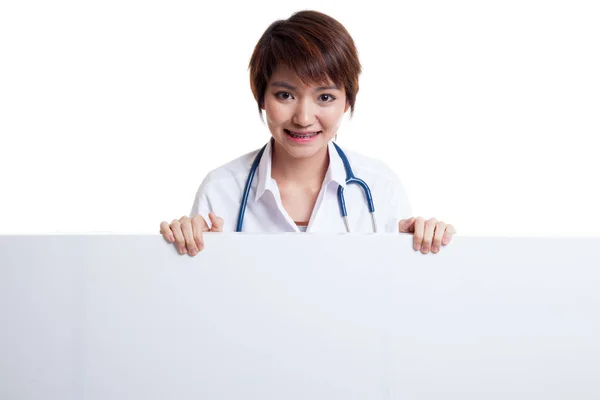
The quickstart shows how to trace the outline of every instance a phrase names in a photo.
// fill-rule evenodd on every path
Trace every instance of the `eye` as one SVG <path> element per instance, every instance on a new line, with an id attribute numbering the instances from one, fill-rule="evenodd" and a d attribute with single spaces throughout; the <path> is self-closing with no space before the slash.
<path id="1" fill-rule="evenodd" d="M 329 94 L 323 94 L 319 96 L 320 100 L 324 102 L 331 102 L 335 100 L 335 97 Z"/>
<path id="2" fill-rule="evenodd" d="M 277 92 L 275 96 L 280 99 L 285 100 L 286 100 L 293 97 L 292 96 L 289 92 Z"/>

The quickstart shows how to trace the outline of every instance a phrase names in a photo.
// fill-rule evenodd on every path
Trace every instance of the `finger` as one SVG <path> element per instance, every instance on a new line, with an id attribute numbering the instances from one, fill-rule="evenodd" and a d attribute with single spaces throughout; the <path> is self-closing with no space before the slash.
<path id="1" fill-rule="evenodd" d="M 425 229 L 422 243 L 421 248 L 421 252 L 426 255 L 430 250 L 437 220 L 434 218 L 425 221 Z"/>
<path id="2" fill-rule="evenodd" d="M 182 230 L 188 255 L 193 256 L 197 254 L 198 248 L 194 240 L 194 236 L 192 228 L 191 220 L 187 217 L 181 221 L 181 230 Z"/>
<path id="3" fill-rule="evenodd" d="M 451 242 L 452 236 L 456 234 L 456 230 L 453 225 L 449 224 L 445 226 L 447 227 L 446 228 L 442 242 L 443 245 L 446 245 Z"/>
<path id="4" fill-rule="evenodd" d="M 414 226 L 413 243 L 414 250 L 419 251 L 421 248 L 421 244 L 423 239 L 424 231 L 425 220 L 421 217 L 417 217 L 415 220 Z"/>
<path id="5" fill-rule="evenodd" d="M 193 233 L 193 238 L 199 251 L 203 251 L 204 245 L 203 232 L 208 231 L 208 227 L 206 222 L 201 215 L 198 215 L 191 220 Z"/>
<path id="6" fill-rule="evenodd" d="M 402 233 L 410 233 L 414 232 L 414 223 L 416 218 L 414 217 L 407 219 L 403 219 L 399 221 L 399 232 Z"/>
<path id="7" fill-rule="evenodd" d="M 187 250 L 185 246 L 185 241 L 184 236 L 181 230 L 181 222 L 178 220 L 173 220 L 170 226 L 170 227 L 175 239 L 175 245 L 178 250 L 180 254 L 184 254 Z"/>
<path id="8" fill-rule="evenodd" d="M 162 221 L 160 225 L 160 231 L 163 236 L 168 242 L 173 243 L 174 239 L 173 234 L 170 228 L 168 223 L 166 221 Z"/>
<path id="9" fill-rule="evenodd" d="M 435 230 L 431 249 L 432 253 L 436 253 L 439 252 L 443 237 L 445 233 L 446 228 L 446 224 L 442 221 L 438 221 L 435 226 Z"/>
<path id="10" fill-rule="evenodd" d="M 212 212 L 208 214 L 212 224 L 212 226 L 210 230 L 212 232 L 222 232 L 223 230 L 224 221 L 222 217 L 218 217 L 213 213 Z"/>

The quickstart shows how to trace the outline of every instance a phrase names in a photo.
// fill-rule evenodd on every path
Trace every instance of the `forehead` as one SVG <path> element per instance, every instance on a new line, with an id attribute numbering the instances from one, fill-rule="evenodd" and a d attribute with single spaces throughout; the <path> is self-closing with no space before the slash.
<path id="1" fill-rule="evenodd" d="M 284 64 L 278 64 L 274 70 L 268 82 L 279 81 L 284 81 L 298 85 L 310 87 L 326 85 L 328 86 L 335 85 L 331 79 L 326 75 L 323 76 L 324 81 L 318 82 L 304 82 L 300 77 L 293 69 L 288 66 Z"/>

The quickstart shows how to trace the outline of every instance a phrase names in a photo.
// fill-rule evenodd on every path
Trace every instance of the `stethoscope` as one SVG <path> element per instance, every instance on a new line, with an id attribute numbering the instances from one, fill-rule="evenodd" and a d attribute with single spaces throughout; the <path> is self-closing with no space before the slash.
<path id="1" fill-rule="evenodd" d="M 373 232 L 377 232 L 372 195 L 369 186 L 362 180 L 354 175 L 348 159 L 346 155 L 337 144 L 333 142 L 334 146 L 343 162 L 346 173 L 346 185 L 351 184 L 358 184 L 362 188 L 366 198 L 372 222 Z M 251 167 L 247 180 L 240 207 L 237 225 L 236 232 L 241 232 L 249 194 L 252 182 L 265 149 L 267 145 L 264 145 L 255 158 Z M 344 187 L 339 185 L 337 193 L 338 201 L 340 208 L 341 214 L 345 224 L 346 230 L 349 234 L 350 230 L 344 196 Z"/>

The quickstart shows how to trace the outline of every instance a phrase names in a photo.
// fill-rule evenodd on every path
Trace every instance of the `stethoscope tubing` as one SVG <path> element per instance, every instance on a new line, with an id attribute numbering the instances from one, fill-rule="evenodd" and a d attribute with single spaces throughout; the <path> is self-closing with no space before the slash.
<path id="1" fill-rule="evenodd" d="M 374 213 L 375 209 L 370 187 L 361 179 L 356 177 L 353 172 L 348 159 L 345 154 L 337 144 L 332 142 L 344 165 L 346 176 L 346 185 L 352 184 L 356 184 L 360 186 L 364 192 L 371 217 L 373 229 L 373 232 L 377 232 L 377 228 Z M 247 179 L 237 220 L 236 232 L 242 232 L 242 227 L 250 189 L 259 164 L 267 145 L 265 145 L 259 151 L 253 162 Z M 351 232 L 347 216 L 347 212 L 344 195 L 344 187 L 339 184 L 337 194 L 341 215 L 344 221 L 347 232 Z"/>

